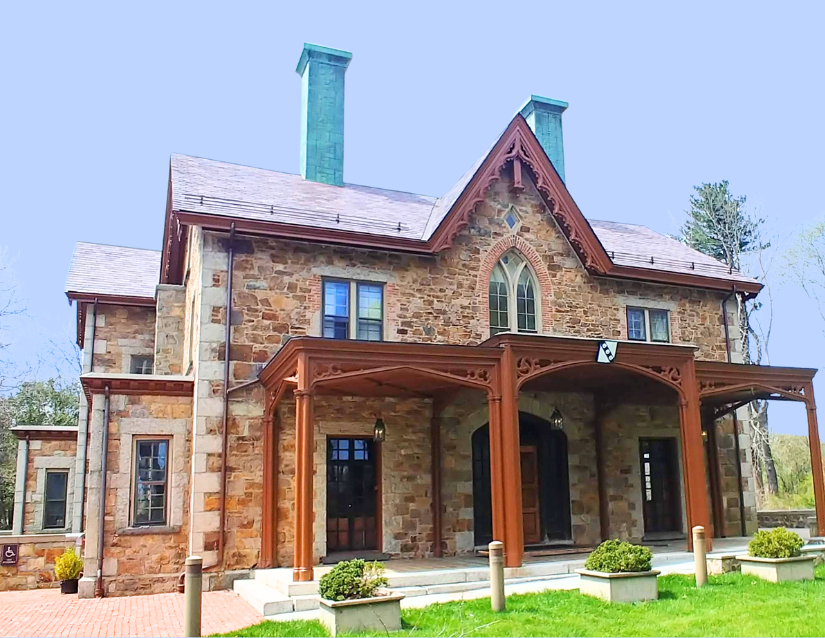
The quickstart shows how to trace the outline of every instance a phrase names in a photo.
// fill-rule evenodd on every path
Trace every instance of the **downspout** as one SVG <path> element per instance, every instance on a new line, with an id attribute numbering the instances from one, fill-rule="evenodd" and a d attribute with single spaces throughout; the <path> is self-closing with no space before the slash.
<path id="1" fill-rule="evenodd" d="M 234 252 L 235 223 L 231 222 L 228 245 L 227 286 L 226 307 L 226 321 L 224 359 L 224 376 L 222 422 L 222 454 L 220 484 L 218 552 L 217 565 L 218 569 L 223 566 L 224 550 L 226 489 L 226 485 L 228 446 L 228 413 L 231 329 L 233 268 Z"/>
<path id="2" fill-rule="evenodd" d="M 104 395 L 104 407 L 103 428 L 101 450 L 101 463 L 100 496 L 98 531 L 97 564 L 97 581 L 95 595 L 97 597 L 104 597 L 102 570 L 103 560 L 104 538 L 105 506 L 106 498 L 108 449 L 109 429 L 110 405 L 110 390 L 108 385 L 106 385 Z"/>
<path id="3" fill-rule="evenodd" d="M 79 457 L 76 469 L 78 477 L 76 488 L 79 493 L 80 510 L 79 517 L 79 524 L 75 526 L 73 522 L 73 531 L 78 533 L 83 531 L 85 502 L 86 468 L 88 440 L 88 425 L 90 413 L 90 407 L 87 401 L 81 399 L 81 403 L 86 403 L 86 411 L 85 418 L 81 417 L 82 431 L 78 431 L 77 453 Z M 82 372 L 93 372 L 94 345 L 96 336 L 96 322 L 98 301 L 96 297 L 92 305 L 91 318 L 92 323 L 91 330 L 91 341 L 89 352 L 88 370 Z M 84 368 L 87 367 L 84 355 Z M 85 397 L 85 394 L 81 393 L 81 398 Z M 87 313 L 87 322 L 89 317 Z"/>
<path id="4" fill-rule="evenodd" d="M 736 411 L 735 409 L 732 413 L 735 452 L 737 461 L 736 464 L 740 517 L 740 535 L 744 537 L 747 533 L 745 517 L 744 496 L 744 489 L 741 465 L 741 453 L 739 439 L 739 426 Z M 727 306 L 728 301 L 737 293 L 735 284 L 731 291 L 724 299 L 722 303 L 723 318 L 727 358 L 727 363 L 732 363 L 731 345 L 730 338 L 728 321 Z"/>

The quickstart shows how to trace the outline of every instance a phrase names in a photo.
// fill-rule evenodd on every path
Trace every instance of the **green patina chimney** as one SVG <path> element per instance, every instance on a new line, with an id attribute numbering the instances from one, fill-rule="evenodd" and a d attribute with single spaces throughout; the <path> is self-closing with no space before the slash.
<path id="1" fill-rule="evenodd" d="M 338 186 L 343 186 L 344 146 L 344 76 L 352 57 L 352 53 L 305 43 L 296 71 L 302 78 L 301 174 L 305 179 Z"/>
<path id="2" fill-rule="evenodd" d="M 565 173 L 562 128 L 562 114 L 569 105 L 565 102 L 542 97 L 532 94 L 530 99 L 520 111 L 533 131 L 560 177 L 565 182 Z"/>

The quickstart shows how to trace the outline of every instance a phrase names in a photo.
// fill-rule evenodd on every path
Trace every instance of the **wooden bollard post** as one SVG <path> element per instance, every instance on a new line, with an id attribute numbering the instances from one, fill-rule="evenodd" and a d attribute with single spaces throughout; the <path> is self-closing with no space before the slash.
<path id="1" fill-rule="evenodd" d="M 184 636 L 194 638 L 201 636 L 202 581 L 202 570 L 203 558 L 196 556 L 189 556 L 185 562 L 185 597 L 184 620 Z"/>
<path id="2" fill-rule="evenodd" d="M 499 541 L 493 541 L 488 545 L 489 553 L 490 576 L 491 596 L 491 607 L 494 612 L 504 611 L 506 607 L 506 602 L 504 590 L 504 559 L 503 555 L 504 547 L 503 543 Z"/>
<path id="3" fill-rule="evenodd" d="M 697 526 L 692 529 L 695 566 L 695 571 L 696 587 L 703 587 L 707 582 L 707 572 L 706 545 L 705 530 L 703 526 Z"/>

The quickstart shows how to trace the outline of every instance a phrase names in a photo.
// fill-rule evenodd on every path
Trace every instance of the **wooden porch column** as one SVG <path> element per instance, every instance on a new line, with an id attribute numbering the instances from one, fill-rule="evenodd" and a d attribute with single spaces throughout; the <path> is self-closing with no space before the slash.
<path id="1" fill-rule="evenodd" d="M 433 555 L 437 558 L 442 558 L 442 513 L 441 484 L 441 420 L 440 413 L 443 408 L 443 402 L 437 399 L 433 401 L 430 429 L 431 439 L 431 479 L 433 534 Z"/>
<path id="2" fill-rule="evenodd" d="M 813 386 L 812 382 L 806 385 L 805 390 L 808 422 L 809 444 L 811 457 L 817 528 L 817 532 L 819 536 L 825 535 L 825 481 L 823 477 L 823 470 L 820 439 L 819 435 Z"/>
<path id="3" fill-rule="evenodd" d="M 505 567 L 518 567 L 522 565 L 524 547 L 520 441 L 518 403 L 518 394 L 515 357 L 510 346 L 505 346 L 501 361 L 501 448 L 504 510 L 505 518 Z"/>
<path id="4" fill-rule="evenodd" d="M 262 522 L 262 538 L 259 568 L 270 568 L 276 566 L 277 504 L 277 439 L 275 409 L 272 392 L 267 391 L 263 433 L 263 457 Z"/>
<path id="5" fill-rule="evenodd" d="M 294 393 L 296 405 L 296 414 L 295 493 L 295 521 L 293 575 L 293 581 L 310 581 L 314 580 L 313 559 L 313 471 L 314 441 L 313 398 L 309 390 L 310 382 L 309 362 L 303 355 L 298 361 L 298 386 Z"/>
<path id="6" fill-rule="evenodd" d="M 503 464 L 501 452 L 502 448 L 501 425 L 501 397 L 490 394 L 488 397 L 490 456 L 491 501 L 492 519 L 492 528 L 493 540 L 504 542 L 506 535 L 505 526 L 506 514 L 504 509 Z"/>
<path id="7" fill-rule="evenodd" d="M 695 372 L 695 364 L 692 358 L 682 368 L 681 380 L 684 396 L 680 398 L 680 430 L 682 442 L 682 455 L 683 459 L 685 499 L 687 512 L 687 549 L 692 552 L 693 546 L 691 530 L 694 526 L 700 525 L 710 531 L 710 519 L 707 492 L 707 486 L 698 384 Z M 707 550 L 712 550 L 712 535 L 708 534 L 706 538 Z"/>

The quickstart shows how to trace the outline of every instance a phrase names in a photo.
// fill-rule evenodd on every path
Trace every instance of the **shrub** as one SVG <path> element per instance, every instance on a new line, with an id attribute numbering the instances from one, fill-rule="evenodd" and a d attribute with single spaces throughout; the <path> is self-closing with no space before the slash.
<path id="1" fill-rule="evenodd" d="M 588 557 L 585 563 L 585 569 L 607 573 L 628 572 L 638 572 L 649 571 L 651 567 L 652 554 L 649 548 L 628 543 L 617 540 L 607 540 L 597 547 Z"/>
<path id="2" fill-rule="evenodd" d="M 83 562 L 80 557 L 76 555 L 73 548 L 68 548 L 66 551 L 55 559 L 55 574 L 58 580 L 63 581 L 77 579 L 81 574 L 83 567 Z"/>
<path id="3" fill-rule="evenodd" d="M 321 577 L 319 584 L 319 592 L 324 599 L 335 601 L 368 598 L 374 596 L 379 587 L 386 586 L 388 582 L 384 574 L 384 568 L 383 564 L 376 562 L 367 563 L 359 558 L 348 561 L 342 561 L 326 574 Z"/>
<path id="4" fill-rule="evenodd" d="M 756 532 L 748 547 L 748 552 L 750 556 L 765 558 L 787 558 L 799 556 L 804 542 L 799 535 L 782 527 L 778 527 L 770 531 L 761 530 Z"/>

